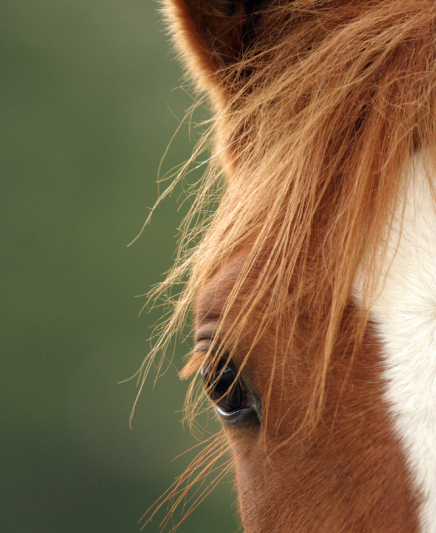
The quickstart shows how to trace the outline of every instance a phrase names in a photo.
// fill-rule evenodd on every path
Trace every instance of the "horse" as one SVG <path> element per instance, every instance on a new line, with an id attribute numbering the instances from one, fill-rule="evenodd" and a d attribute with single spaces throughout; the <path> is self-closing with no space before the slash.
<path id="1" fill-rule="evenodd" d="M 219 419 L 232 461 L 241 525 L 246 533 L 436 532 L 436 106 L 436 6 L 434 0 L 163 0 L 163 10 L 181 60 L 213 109 L 211 166 L 200 183 L 192 217 L 219 197 L 219 207 L 193 235 L 198 239 L 164 282 L 164 290 L 189 275 L 159 346 L 193 307 L 195 314 L 195 347 L 181 374 L 184 378 L 196 374 Z"/>

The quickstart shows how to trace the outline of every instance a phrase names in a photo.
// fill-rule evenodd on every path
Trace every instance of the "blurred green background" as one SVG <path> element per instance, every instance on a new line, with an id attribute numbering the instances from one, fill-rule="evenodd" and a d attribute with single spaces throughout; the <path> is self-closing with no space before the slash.
<path id="1" fill-rule="evenodd" d="M 128 416 L 137 392 L 135 381 L 117 384 L 135 373 L 149 349 L 150 328 L 160 312 L 138 314 L 145 300 L 134 298 L 162 279 L 162 274 L 171 266 L 176 246 L 177 227 L 187 209 L 181 206 L 180 188 L 159 206 L 150 226 L 131 248 L 126 245 L 138 234 L 157 196 L 156 180 L 159 162 L 192 99 L 181 87 L 182 73 L 171 49 L 155 3 L 151 0 L 3 0 L 0 5 L 1 212 L 1 349 L 0 530 L 6 533 L 138 533 L 138 520 L 194 457 L 192 452 L 172 462 L 172 458 L 198 443 L 181 423 L 183 402 L 187 384 L 176 377 L 189 346 L 178 346 L 172 368 L 154 384 L 153 370 L 140 398 L 131 430 Z M 177 530 L 191 533 L 236 532 L 234 492 L 228 479 Z M 163 174 L 189 157 L 194 145 L 187 126 L 182 126 L 163 164 Z M 161 513 L 143 531 L 158 533 Z"/>

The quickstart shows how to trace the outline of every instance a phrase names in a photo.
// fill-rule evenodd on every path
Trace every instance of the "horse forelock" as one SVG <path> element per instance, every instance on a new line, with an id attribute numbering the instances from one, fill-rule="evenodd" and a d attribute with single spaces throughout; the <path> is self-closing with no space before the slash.
<path id="1" fill-rule="evenodd" d="M 314 369 L 312 415 L 321 411 L 326 372 L 345 308 L 348 304 L 358 268 L 365 264 L 366 284 L 363 290 L 367 310 L 376 289 L 395 207 L 404 200 L 404 181 L 414 163 L 413 156 L 418 149 L 424 156 L 429 176 L 433 167 L 435 130 L 434 117 L 436 78 L 434 43 L 435 10 L 432 2 L 397 2 L 393 11 L 391 2 L 296 2 L 266 8 L 258 39 L 239 60 L 222 70 L 218 88 L 223 96 L 218 104 L 215 127 L 215 161 L 225 167 L 226 183 L 219 207 L 198 248 L 176 274 L 190 271 L 190 280 L 176 314 L 197 300 L 199 290 L 245 250 L 245 262 L 222 308 L 222 319 L 238 304 L 241 310 L 226 333 L 229 344 L 236 345 L 255 308 L 262 307 L 259 330 L 263 331 L 289 313 L 291 308 L 308 310 L 314 338 L 313 345 L 320 355 Z M 356 316 L 354 338 L 357 346 L 363 335 L 369 313 L 362 312 Z M 212 171 L 209 182 L 217 178 Z"/>

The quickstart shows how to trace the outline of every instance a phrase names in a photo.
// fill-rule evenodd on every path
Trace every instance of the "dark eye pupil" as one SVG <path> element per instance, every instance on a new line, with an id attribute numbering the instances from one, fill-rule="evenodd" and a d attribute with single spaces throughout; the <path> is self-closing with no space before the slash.
<path id="1" fill-rule="evenodd" d="M 205 367 L 202 372 L 203 381 L 206 391 L 210 398 L 221 411 L 225 413 L 231 413 L 242 408 L 242 404 L 243 392 L 234 370 L 230 367 L 221 362 L 214 368 Z"/>

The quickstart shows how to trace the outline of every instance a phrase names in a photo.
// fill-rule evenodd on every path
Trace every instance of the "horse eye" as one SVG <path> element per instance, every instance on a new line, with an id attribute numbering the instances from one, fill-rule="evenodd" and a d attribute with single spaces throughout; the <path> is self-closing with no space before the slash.
<path id="1" fill-rule="evenodd" d="M 234 370 L 228 365 L 224 361 L 220 361 L 216 366 L 212 367 L 205 365 L 201 371 L 203 382 L 206 392 L 218 411 L 222 416 L 227 417 L 234 415 L 244 409 L 251 409 L 252 405 L 251 395 L 244 389 Z"/>

